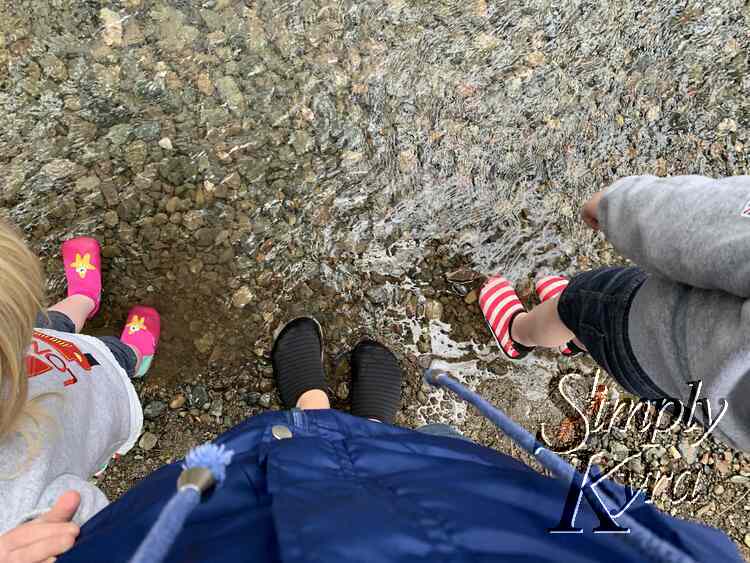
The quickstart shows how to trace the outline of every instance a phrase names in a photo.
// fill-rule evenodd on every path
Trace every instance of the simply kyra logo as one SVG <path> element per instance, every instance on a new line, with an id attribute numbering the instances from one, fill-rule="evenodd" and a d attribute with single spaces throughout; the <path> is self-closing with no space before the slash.
<path id="1" fill-rule="evenodd" d="M 595 452 L 588 461 L 585 472 L 577 472 L 571 483 L 560 522 L 548 533 L 583 533 L 583 529 L 575 526 L 582 500 L 586 499 L 600 524 L 593 529 L 594 533 L 629 533 L 629 528 L 619 525 L 616 519 L 623 516 L 643 493 L 647 503 L 653 502 L 646 493 L 652 483 L 655 490 L 663 483 L 672 483 L 672 492 L 677 498 L 672 502 L 678 504 L 697 494 L 701 472 L 687 470 L 676 476 L 671 472 L 662 474 L 660 469 L 654 474 L 648 473 L 640 483 L 630 483 L 625 488 L 625 499 L 617 501 L 620 506 L 607 506 L 614 504 L 610 496 L 611 486 L 605 493 L 605 480 L 624 468 L 629 463 L 655 448 L 660 448 L 658 441 L 659 436 L 672 436 L 672 431 L 681 424 L 685 424 L 684 434 L 697 434 L 696 439 L 684 447 L 697 448 L 713 432 L 726 413 L 729 405 L 725 398 L 719 399 L 720 411 L 713 413 L 710 400 L 700 397 L 702 381 L 690 382 L 690 397 L 687 405 L 676 399 L 665 399 L 657 401 L 626 399 L 618 399 L 609 407 L 609 418 L 604 414 L 608 409 L 604 408 L 606 389 L 594 380 L 589 409 L 585 410 L 572 400 L 565 384 L 580 377 L 571 373 L 560 380 L 559 389 L 562 396 L 578 415 L 574 420 L 571 416 L 562 423 L 561 431 L 570 425 L 582 430 L 583 437 L 574 447 L 556 453 L 569 454 L 584 448 L 593 434 L 608 436 L 615 428 L 625 433 L 633 426 L 645 437 L 645 441 L 636 452 L 622 459 L 606 472 L 602 473 L 596 465 L 597 460 L 612 458 L 609 451 Z M 550 443 L 542 423 L 541 438 L 548 447 Z M 705 425 L 697 420 L 696 415 L 699 405 Z"/>

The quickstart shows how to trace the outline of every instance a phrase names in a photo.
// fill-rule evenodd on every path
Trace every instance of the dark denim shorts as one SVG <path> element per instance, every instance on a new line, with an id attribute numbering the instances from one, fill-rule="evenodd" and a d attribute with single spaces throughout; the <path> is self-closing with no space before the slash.
<path id="1" fill-rule="evenodd" d="M 137 362 L 137 358 L 134 351 L 127 345 L 122 342 L 119 338 L 108 336 L 103 337 L 98 337 L 107 347 L 112 353 L 116 361 L 125 371 L 130 378 L 134 378 Z M 71 319 L 63 313 L 56 311 L 48 311 L 45 313 L 40 313 L 37 317 L 35 325 L 36 328 L 47 329 L 61 332 L 76 333 L 75 325 Z"/>
<path id="2" fill-rule="evenodd" d="M 666 397 L 642 369 L 633 352 L 629 338 L 628 325 L 630 307 L 635 296 L 647 277 L 645 272 L 636 267 L 604 268 L 583 273 L 574 277 L 559 298 L 558 310 L 561 320 L 578 338 L 585 346 L 593 359 L 613 377 L 630 393 L 648 399 L 660 399 Z"/>

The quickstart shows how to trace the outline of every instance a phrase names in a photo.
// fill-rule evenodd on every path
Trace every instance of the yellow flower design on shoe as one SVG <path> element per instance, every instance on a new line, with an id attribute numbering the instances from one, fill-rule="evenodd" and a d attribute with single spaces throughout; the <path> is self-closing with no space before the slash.
<path id="1" fill-rule="evenodd" d="M 96 239 L 88 237 L 78 237 L 64 241 L 61 248 L 63 263 L 68 288 L 68 296 L 83 295 L 93 300 L 95 305 L 88 318 L 93 317 L 99 309 L 102 288 L 101 271 L 101 257 L 100 246 Z"/>
<path id="2" fill-rule="evenodd" d="M 68 266 L 72 268 L 77 272 L 81 279 L 85 279 L 88 272 L 91 271 L 95 271 L 96 267 L 91 263 L 91 254 L 85 253 L 82 257 L 80 253 L 76 253 L 75 261 Z"/>
<path id="3" fill-rule="evenodd" d="M 132 335 L 142 330 L 147 330 L 145 322 L 145 317 L 139 317 L 136 315 L 134 315 L 126 326 L 128 333 Z"/>

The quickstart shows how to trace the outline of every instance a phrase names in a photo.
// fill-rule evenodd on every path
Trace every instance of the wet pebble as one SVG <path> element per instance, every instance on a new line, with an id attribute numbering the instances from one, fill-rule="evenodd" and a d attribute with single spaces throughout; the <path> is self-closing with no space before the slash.
<path id="1" fill-rule="evenodd" d="M 689 466 L 697 461 L 697 448 L 690 445 L 688 441 L 684 440 L 679 443 L 679 450 L 680 454 L 684 457 Z"/>
<path id="2" fill-rule="evenodd" d="M 200 354 L 208 354 L 212 349 L 214 344 L 215 338 L 213 332 L 207 332 L 202 336 L 194 340 L 194 345 Z"/>
<path id="3" fill-rule="evenodd" d="M 208 392 L 205 386 L 200 384 L 190 386 L 188 393 L 188 399 L 189 403 L 192 408 L 201 408 L 209 402 L 209 397 Z"/>
<path id="4" fill-rule="evenodd" d="M 258 404 L 261 397 L 261 393 L 255 392 L 250 392 L 245 395 L 244 400 L 248 406 L 254 406 Z"/>
<path id="5" fill-rule="evenodd" d="M 156 435 L 150 432 L 144 432 L 139 441 L 140 448 L 147 451 L 152 450 L 156 446 L 158 439 Z"/>
<path id="6" fill-rule="evenodd" d="M 342 401 L 346 400 L 349 396 L 349 386 L 347 382 L 343 381 L 337 386 L 337 395 L 338 399 Z"/>
<path id="7" fill-rule="evenodd" d="M 104 221 L 105 225 L 111 228 L 117 226 L 120 221 L 118 213 L 114 211 L 107 211 L 104 215 Z"/>
<path id="8" fill-rule="evenodd" d="M 232 299 L 232 303 L 235 308 L 243 308 L 253 301 L 256 297 L 248 286 L 242 286 L 233 294 Z"/>
<path id="9" fill-rule="evenodd" d="M 259 403 L 261 407 L 266 408 L 270 408 L 272 403 L 272 395 L 269 393 L 263 393 L 259 398 Z"/>
<path id="10" fill-rule="evenodd" d="M 644 474 L 644 466 L 640 458 L 636 457 L 629 462 L 629 467 L 634 473 L 639 474 Z"/>
<path id="11" fill-rule="evenodd" d="M 170 403 L 170 408 L 174 410 L 179 409 L 185 405 L 186 402 L 186 398 L 183 394 L 179 394 L 174 397 Z"/>
<path id="12" fill-rule="evenodd" d="M 425 316 L 428 320 L 437 321 L 441 321 L 443 314 L 443 305 L 439 301 L 433 300 L 429 300 L 425 307 Z"/>
<path id="13" fill-rule="evenodd" d="M 211 402 L 209 413 L 213 416 L 217 417 L 221 417 L 223 413 L 223 401 L 220 397 Z"/>
<path id="14" fill-rule="evenodd" d="M 143 412 L 145 418 L 151 420 L 156 418 L 160 416 L 166 409 L 166 405 L 164 402 L 156 400 L 150 402 L 144 407 Z"/>

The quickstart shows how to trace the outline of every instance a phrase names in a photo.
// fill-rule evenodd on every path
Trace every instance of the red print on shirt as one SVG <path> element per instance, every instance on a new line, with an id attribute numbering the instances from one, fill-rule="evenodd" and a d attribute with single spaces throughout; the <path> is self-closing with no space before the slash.
<path id="1" fill-rule="evenodd" d="M 70 376 L 63 382 L 64 386 L 75 384 L 78 380 L 70 368 L 70 364 L 77 365 L 86 371 L 91 371 L 91 365 L 88 359 L 75 344 L 34 330 L 31 348 L 26 358 L 26 364 L 28 377 L 32 378 L 43 374 L 55 369 Z"/>

